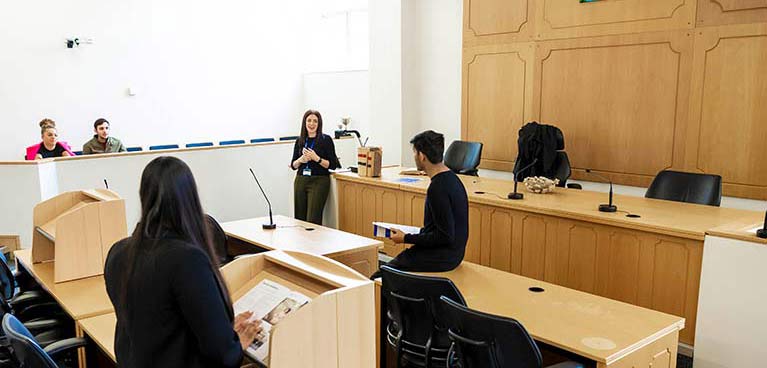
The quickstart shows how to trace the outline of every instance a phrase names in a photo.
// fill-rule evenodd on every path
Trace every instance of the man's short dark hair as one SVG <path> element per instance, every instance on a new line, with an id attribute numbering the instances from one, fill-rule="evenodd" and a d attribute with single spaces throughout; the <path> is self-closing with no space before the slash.
<path id="1" fill-rule="evenodd" d="M 444 137 L 442 134 L 429 130 L 418 134 L 409 141 L 411 143 L 416 151 L 423 153 L 432 164 L 436 164 L 442 162 L 444 149 Z"/>
<path id="2" fill-rule="evenodd" d="M 107 120 L 103 118 L 98 118 L 94 123 L 94 129 L 95 129 L 99 128 L 97 127 L 105 123 L 108 125 L 112 125 Z"/>

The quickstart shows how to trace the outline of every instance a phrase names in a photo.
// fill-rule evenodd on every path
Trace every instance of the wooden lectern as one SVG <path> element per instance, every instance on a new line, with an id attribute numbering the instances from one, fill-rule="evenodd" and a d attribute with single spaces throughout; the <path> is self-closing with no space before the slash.
<path id="1" fill-rule="evenodd" d="M 309 297 L 311 301 L 299 309 L 290 313 L 271 329 L 268 366 L 272 368 L 313 367 L 333 368 L 356 367 L 375 367 L 375 355 L 374 286 L 372 282 L 349 267 L 327 258 L 300 252 L 275 250 L 263 253 L 241 257 L 223 267 L 221 271 L 233 301 L 237 301 L 260 282 L 266 279 L 280 284 Z"/>
<path id="2" fill-rule="evenodd" d="M 125 203 L 115 192 L 108 190 L 97 189 L 66 192 L 36 205 L 33 214 L 33 226 L 32 263 L 55 261 L 54 272 L 54 279 L 56 283 L 94 276 L 103 274 L 104 262 L 111 246 L 119 240 L 127 237 L 127 229 Z"/>

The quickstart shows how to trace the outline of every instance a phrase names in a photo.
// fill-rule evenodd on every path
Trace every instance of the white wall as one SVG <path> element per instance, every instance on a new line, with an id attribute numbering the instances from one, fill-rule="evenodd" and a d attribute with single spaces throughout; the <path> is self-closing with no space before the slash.
<path id="1" fill-rule="evenodd" d="M 446 146 L 455 140 L 460 139 L 461 105 L 462 18 L 462 0 L 419 0 L 410 2 L 408 7 L 403 7 L 403 29 L 408 30 L 403 45 L 403 105 L 404 115 L 402 131 L 402 161 L 404 165 L 410 166 L 414 165 L 409 140 L 416 134 L 422 131 L 431 129 L 444 134 Z"/>
<path id="2" fill-rule="evenodd" d="M 303 3 L 311 0 L 286 0 L 275 2 L 227 0 L 208 2 L 134 0 L 112 1 L 83 0 L 75 2 L 41 1 L 7 3 L 0 7 L 0 71 L 0 138 L 0 159 L 21 159 L 23 148 L 39 141 L 38 121 L 46 116 L 57 121 L 62 139 L 78 147 L 92 135 L 92 121 L 103 116 L 113 123 L 113 134 L 129 145 L 143 145 L 287 135 L 295 135 L 302 111 L 301 73 L 306 56 L 303 51 L 304 24 Z M 95 37 L 95 44 L 67 50 L 64 39 L 71 36 Z M 134 88 L 138 93 L 133 98 L 127 95 L 126 88 Z"/>
<path id="3" fill-rule="evenodd" d="M 318 110 L 323 116 L 324 132 L 333 136 L 333 131 L 337 129 L 342 117 L 351 117 L 350 129 L 359 130 L 362 136 L 362 141 L 371 134 L 370 107 L 369 74 L 367 70 L 353 71 L 308 73 L 303 76 L 303 106 Z M 344 167 L 355 165 L 355 162 L 341 162 Z"/>
<path id="4" fill-rule="evenodd" d="M 401 26 L 402 14 L 402 0 L 370 0 L 369 5 L 370 43 L 370 112 L 371 122 L 370 141 L 367 145 L 383 147 L 383 161 L 384 165 L 401 163 L 402 127 L 403 110 L 402 75 L 402 43 L 403 31 Z"/>

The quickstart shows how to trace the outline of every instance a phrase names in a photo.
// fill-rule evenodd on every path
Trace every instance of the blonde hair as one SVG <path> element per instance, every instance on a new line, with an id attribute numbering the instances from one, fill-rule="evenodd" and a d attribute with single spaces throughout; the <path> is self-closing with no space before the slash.
<path id="1" fill-rule="evenodd" d="M 51 129 L 56 129 L 56 123 L 52 119 L 46 118 L 39 122 L 39 125 L 41 129 L 41 134 L 45 134 L 46 130 Z"/>

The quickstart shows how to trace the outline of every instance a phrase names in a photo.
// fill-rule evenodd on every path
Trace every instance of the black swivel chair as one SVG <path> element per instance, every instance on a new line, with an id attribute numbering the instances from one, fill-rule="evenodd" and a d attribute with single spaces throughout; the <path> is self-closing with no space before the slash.
<path id="1" fill-rule="evenodd" d="M 441 296 L 441 300 L 444 306 L 445 320 L 448 325 L 448 335 L 453 344 L 449 350 L 447 367 L 474 368 L 503 368 L 507 367 L 524 368 L 542 368 L 542 357 L 539 349 L 522 324 L 513 319 L 496 316 L 472 310 L 460 303 L 456 302 L 445 296 Z M 546 368 L 583 368 L 582 364 L 571 362 L 562 362 Z"/>
<path id="2" fill-rule="evenodd" d="M 549 179 L 559 179 L 558 187 L 566 187 L 576 189 L 582 189 L 581 185 L 573 183 L 574 184 L 567 185 L 567 181 L 571 175 L 571 165 L 567 153 L 564 151 L 565 147 L 565 141 L 563 133 L 559 128 L 555 128 L 556 132 L 556 157 L 554 163 L 554 175 Z M 519 166 L 521 165 L 519 156 L 515 162 L 515 164 L 513 172 L 515 172 L 522 167 Z M 540 160 L 543 158 L 539 157 L 537 158 Z"/>
<path id="3" fill-rule="evenodd" d="M 76 361 L 77 348 L 86 346 L 86 340 L 83 338 L 73 338 L 62 340 L 47 346 L 43 349 L 37 342 L 26 327 L 16 318 L 13 315 L 7 314 L 2 318 L 2 329 L 8 339 L 13 350 L 13 354 L 21 367 L 50 368 L 58 368 L 59 366 L 55 360 L 59 361 L 63 360 L 71 364 L 72 361 Z"/>
<path id="4" fill-rule="evenodd" d="M 220 267 L 226 264 L 232 260 L 228 253 L 227 242 L 227 235 L 215 218 L 206 213 L 205 218 L 214 248 L 218 257 L 218 266 Z"/>
<path id="5" fill-rule="evenodd" d="M 420 276 L 400 271 L 387 266 L 382 266 L 382 293 L 387 305 L 386 311 L 385 338 L 389 345 L 396 351 L 397 359 L 396 367 L 444 367 L 446 363 L 446 358 L 450 343 L 447 333 L 447 329 L 442 321 L 441 304 L 439 298 L 444 295 L 463 303 L 463 298 L 454 284 L 448 279 L 444 278 Z"/>
<path id="6" fill-rule="evenodd" d="M 444 157 L 444 164 L 457 174 L 462 174 L 467 175 L 478 176 L 478 169 L 481 159 L 483 144 L 479 142 L 459 141 L 452 142 L 446 151 Z"/>
<path id="7" fill-rule="evenodd" d="M 646 198 L 651 198 L 715 206 L 720 206 L 722 194 L 722 178 L 718 175 L 691 173 L 667 170 L 663 170 L 657 175 L 648 189 L 645 195 Z"/>

